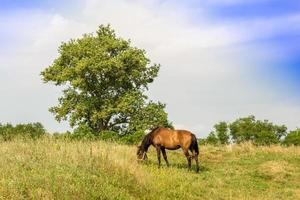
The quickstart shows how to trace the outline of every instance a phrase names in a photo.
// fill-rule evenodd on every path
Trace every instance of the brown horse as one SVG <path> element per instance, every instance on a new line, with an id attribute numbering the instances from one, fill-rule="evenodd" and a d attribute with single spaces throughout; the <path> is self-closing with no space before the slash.
<path id="1" fill-rule="evenodd" d="M 148 149 L 152 144 L 157 150 L 158 165 L 160 168 L 161 160 L 161 151 L 165 161 L 168 167 L 169 163 L 167 157 L 166 150 L 176 150 L 182 148 L 183 152 L 187 159 L 189 169 L 191 168 L 191 164 L 192 158 L 194 158 L 197 166 L 196 171 L 199 172 L 199 165 L 198 160 L 199 150 L 197 140 L 195 135 L 188 131 L 184 130 L 173 130 L 166 128 L 156 128 L 146 135 L 143 140 L 140 146 L 139 145 L 137 153 L 138 159 L 143 160 L 147 159 L 147 153 Z M 190 149 L 192 156 L 188 153 Z"/>

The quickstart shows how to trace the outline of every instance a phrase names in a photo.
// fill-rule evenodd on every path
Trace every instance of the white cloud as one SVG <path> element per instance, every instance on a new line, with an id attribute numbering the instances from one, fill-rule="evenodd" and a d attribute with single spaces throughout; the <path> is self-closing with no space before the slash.
<path id="1" fill-rule="evenodd" d="M 149 94 L 153 98 L 167 103 L 167 109 L 171 118 L 178 127 L 192 130 L 200 136 L 207 135 L 215 122 L 222 120 L 229 121 L 242 116 L 252 114 L 278 122 L 287 124 L 290 128 L 294 128 L 298 123 L 295 116 L 300 114 L 300 109 L 298 105 L 293 105 L 288 102 L 282 103 L 282 97 L 276 91 L 261 84 L 259 80 L 255 79 L 255 67 L 260 67 L 257 60 L 262 55 L 266 54 L 242 43 L 273 34 L 280 31 L 282 27 L 286 27 L 299 21 L 299 17 L 293 16 L 282 19 L 273 19 L 243 22 L 238 24 L 229 24 L 219 23 L 210 24 L 205 15 L 195 24 L 190 21 L 188 8 L 181 8 L 169 1 L 161 1 L 157 0 L 147 1 L 122 0 L 118 1 L 104 1 L 87 0 L 83 9 L 74 16 L 65 17 L 62 13 L 46 13 L 36 12 L 21 14 L 12 18 L 5 23 L 5 28 L 8 33 L 12 33 L 12 45 L 0 48 L 0 52 L 6 52 L 0 58 L 0 92 L 7 94 L 0 101 L 0 121 L 20 122 L 29 120 L 34 121 L 42 121 L 50 130 L 65 129 L 66 125 L 61 126 L 56 123 L 46 108 L 56 104 L 56 99 L 59 95 L 59 90 L 53 86 L 43 85 L 38 75 L 43 68 L 50 64 L 57 54 L 57 48 L 61 42 L 79 36 L 84 33 L 95 31 L 98 25 L 110 23 L 120 36 L 131 39 L 134 45 L 146 49 L 151 60 L 162 64 L 161 72 L 155 83 L 151 86 Z M 21 45 L 14 44 L 17 40 Z"/>

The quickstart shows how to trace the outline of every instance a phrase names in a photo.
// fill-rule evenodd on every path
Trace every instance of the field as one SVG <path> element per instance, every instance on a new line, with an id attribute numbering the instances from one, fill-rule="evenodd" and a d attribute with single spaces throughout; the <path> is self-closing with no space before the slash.
<path id="1" fill-rule="evenodd" d="M 141 163 L 137 162 L 135 155 L 136 147 L 104 142 L 95 142 L 65 141 L 46 138 L 35 141 L 24 141 L 20 140 L 8 142 L 0 142 L 0 199 L 294 199 L 300 199 L 300 147 L 285 148 L 280 146 L 258 147 L 248 144 L 218 147 L 208 146 L 200 146 L 200 154 L 201 170 L 198 175 L 194 170 L 188 171 L 186 167 L 186 161 L 181 151 L 167 152 L 172 167 L 167 168 L 164 162 L 162 167 L 158 170 L 155 153 L 152 147 L 148 155 L 149 161 Z"/>

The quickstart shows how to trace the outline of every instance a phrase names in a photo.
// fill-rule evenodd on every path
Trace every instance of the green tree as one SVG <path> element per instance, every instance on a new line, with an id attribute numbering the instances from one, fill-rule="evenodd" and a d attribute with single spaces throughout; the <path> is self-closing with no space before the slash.
<path id="1" fill-rule="evenodd" d="M 287 145 L 290 146 L 288 145 L 293 145 L 300 146 L 300 128 L 297 129 L 293 131 L 290 131 L 288 135 L 285 138 L 283 142 L 283 144 Z"/>
<path id="2" fill-rule="evenodd" d="M 19 135 L 24 137 L 28 137 L 31 138 L 36 139 L 46 134 L 46 131 L 43 125 L 39 122 L 34 122 L 36 123 L 21 124 L 17 124 L 14 128 L 14 132 Z"/>
<path id="3" fill-rule="evenodd" d="M 219 141 L 217 137 L 214 132 L 210 132 L 210 133 L 206 139 L 206 143 L 209 144 L 213 144 L 214 145 L 218 144 Z"/>
<path id="4" fill-rule="evenodd" d="M 168 118 L 167 114 L 164 110 L 165 106 L 166 105 L 159 102 L 156 103 L 152 102 L 152 101 L 140 108 L 140 110 L 134 113 L 129 124 L 129 132 L 133 132 L 141 130 L 153 129 L 159 125 L 164 127 L 173 128 L 172 124 L 167 120 Z"/>
<path id="5" fill-rule="evenodd" d="M 267 120 L 256 120 L 254 116 L 248 116 L 250 117 L 241 118 L 237 120 L 230 124 L 230 134 L 233 140 L 234 141 L 238 143 L 248 141 L 250 141 L 258 145 L 266 145 L 275 144 L 281 142 L 281 140 L 287 133 L 287 127 L 283 125 L 275 125 Z"/>
<path id="6" fill-rule="evenodd" d="M 283 125 L 281 125 L 283 126 L 275 125 L 267 120 L 262 121 L 258 120 L 255 122 L 254 133 L 254 143 L 261 145 L 268 145 L 273 144 L 280 143 L 283 136 L 284 137 L 286 135 L 287 127 Z"/>
<path id="7" fill-rule="evenodd" d="M 59 49 L 59 56 L 54 60 L 53 64 L 41 72 L 42 77 L 45 82 L 53 82 L 55 85 L 64 87 L 63 94 L 59 99 L 59 104 L 49 109 L 58 121 L 64 120 L 68 120 L 72 127 L 77 126 L 86 125 L 92 129 L 94 133 L 110 130 L 121 132 L 128 132 L 128 130 L 145 129 L 157 126 L 162 126 L 169 123 L 167 118 L 167 114 L 164 110 L 165 104 L 150 102 L 144 93 L 148 88 L 148 84 L 152 82 L 157 77 L 160 65 L 156 64 L 151 64 L 144 50 L 131 46 L 130 41 L 117 37 L 114 31 L 108 26 L 101 25 L 95 34 L 85 34 L 81 39 L 73 39 L 67 42 L 62 43 Z"/>
<path id="8" fill-rule="evenodd" d="M 1 124 L 0 122 L 0 138 L 4 140 L 5 141 L 10 140 L 17 134 L 14 131 L 14 127 L 13 125 L 8 123 L 6 124 Z"/>
<path id="9" fill-rule="evenodd" d="M 0 138 L 6 141 L 6 140 L 10 140 L 18 137 L 21 138 L 36 139 L 42 136 L 47 134 L 47 133 L 45 129 L 41 123 L 37 122 L 33 123 L 23 124 L 18 124 L 15 126 L 14 126 L 11 124 L 1 124 L 0 122 Z"/>
<path id="10" fill-rule="evenodd" d="M 253 132 L 254 134 L 255 118 L 254 116 L 248 116 L 250 117 L 241 118 L 237 120 L 230 124 L 229 129 L 230 127 L 230 134 L 234 142 L 240 143 L 245 141 L 249 141 L 254 139 Z"/>
<path id="11" fill-rule="evenodd" d="M 226 122 L 220 122 L 214 126 L 215 130 L 215 133 L 218 139 L 221 144 L 228 144 L 229 142 L 229 131 L 228 126 Z"/>

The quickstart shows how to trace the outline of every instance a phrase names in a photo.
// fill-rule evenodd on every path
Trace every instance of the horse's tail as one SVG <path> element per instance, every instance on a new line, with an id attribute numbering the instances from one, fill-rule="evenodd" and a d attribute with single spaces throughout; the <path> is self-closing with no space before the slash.
<path id="1" fill-rule="evenodd" d="M 199 155 L 199 149 L 197 139 L 195 135 L 193 134 L 192 133 L 192 138 L 191 149 L 194 150 L 197 155 Z"/>

